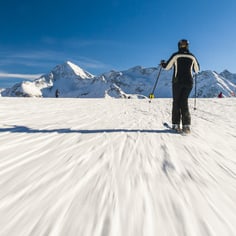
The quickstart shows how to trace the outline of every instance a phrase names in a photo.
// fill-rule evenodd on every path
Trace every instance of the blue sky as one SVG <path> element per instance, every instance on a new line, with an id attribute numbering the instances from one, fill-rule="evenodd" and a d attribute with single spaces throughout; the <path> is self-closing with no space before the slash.
<path id="1" fill-rule="evenodd" d="M 137 65 L 145 67 L 152 67 L 157 65 L 161 59 L 168 59 L 171 54 L 177 50 L 178 39 L 185 38 L 190 41 L 190 50 L 198 59 L 202 70 L 210 69 L 220 72 L 226 69 L 236 74 L 236 33 L 235 29 L 236 15 L 236 0 L 197 0 L 193 1 L 189 0 L 71 0 L 9 0 L 0 2 L 0 88 L 15 82 L 17 78 L 31 79 L 48 72 L 57 65 L 69 60 L 95 75 L 112 70 L 125 70 Z"/>

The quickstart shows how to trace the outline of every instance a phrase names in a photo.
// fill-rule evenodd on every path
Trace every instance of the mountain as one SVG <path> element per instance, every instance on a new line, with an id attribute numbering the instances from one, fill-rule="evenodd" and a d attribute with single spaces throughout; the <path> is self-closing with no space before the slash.
<path id="1" fill-rule="evenodd" d="M 233 74 L 225 70 L 225 71 L 219 74 L 216 72 L 208 70 L 209 71 L 203 71 L 198 74 L 197 79 L 197 97 L 203 97 L 207 98 L 216 97 L 221 91 L 225 97 L 228 97 L 235 96 L 236 90 L 236 74 Z M 193 92 L 192 90 L 192 94 L 193 96 Z"/>
<path id="2" fill-rule="evenodd" d="M 71 62 L 68 61 L 60 65 L 58 65 L 50 72 L 33 81 L 26 81 L 16 84 L 12 87 L 1 92 L 1 96 L 38 97 L 55 97 L 56 90 L 60 92 L 60 97 L 95 98 L 113 97 L 116 98 L 147 98 L 152 91 L 160 68 L 155 67 L 145 68 L 138 66 L 122 71 L 112 71 L 95 76 L 84 70 Z M 200 72 L 197 76 L 197 94 L 196 92 L 197 97 L 216 97 L 221 91 L 225 97 L 232 96 L 236 91 L 236 74 L 233 74 L 226 70 L 219 74 L 216 72 L 208 70 Z M 155 93 L 155 97 L 164 98 L 168 98 L 172 96 L 171 87 L 171 83 L 172 71 L 168 71 L 162 70 Z M 190 96 L 195 97 L 195 89 L 193 89 Z"/>
<path id="3" fill-rule="evenodd" d="M 72 63 L 68 61 L 63 64 L 59 65 L 52 69 L 52 71 L 31 82 L 32 81 L 23 81 L 25 82 L 15 84 L 13 87 L 2 92 L 2 96 L 9 96 L 32 97 L 54 97 L 57 88 L 60 92 L 66 96 L 70 94 L 73 98 L 74 93 L 76 94 L 78 88 L 82 86 L 83 84 L 90 83 L 94 77 L 93 75 L 85 71 L 79 67 Z"/>

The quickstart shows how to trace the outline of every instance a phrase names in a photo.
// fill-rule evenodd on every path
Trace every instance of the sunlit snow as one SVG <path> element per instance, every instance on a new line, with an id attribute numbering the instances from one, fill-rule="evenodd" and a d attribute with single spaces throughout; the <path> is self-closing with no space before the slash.
<path id="1" fill-rule="evenodd" d="M 75 99 L 49 98 L 45 99 L 35 98 L 0 98 L 0 236 L 7 236 L 137 236 L 235 236 L 236 228 L 236 141 L 236 98 L 197 99 L 197 110 L 193 109 L 194 100 L 190 98 L 190 106 L 192 117 L 192 132 L 187 136 L 172 133 L 161 124 L 170 121 L 171 113 L 171 99 L 153 99 L 150 104 L 147 99 Z"/>
<path id="2" fill-rule="evenodd" d="M 148 97 L 153 90 L 156 80 L 160 70 L 160 67 L 144 68 L 140 66 L 136 66 L 127 70 L 119 71 L 112 71 L 95 76 L 84 70 L 71 62 L 68 61 L 53 68 L 50 72 L 31 82 L 27 81 L 16 84 L 10 88 L 0 91 L 2 96 L 25 97 L 55 97 L 55 91 L 60 90 L 60 97 L 67 98 L 104 98 L 108 97 L 119 98 L 139 98 Z M 219 74 L 210 70 L 208 71 L 201 71 L 199 74 L 195 75 L 194 81 L 196 81 L 190 97 L 212 98 L 217 97 L 221 91 L 225 97 L 231 97 L 236 95 L 236 75 L 226 71 Z M 158 82 L 157 86 L 154 92 L 155 97 L 162 98 L 172 98 L 172 93 L 171 87 L 172 85 L 172 75 L 173 71 L 168 71 L 162 70 Z"/>

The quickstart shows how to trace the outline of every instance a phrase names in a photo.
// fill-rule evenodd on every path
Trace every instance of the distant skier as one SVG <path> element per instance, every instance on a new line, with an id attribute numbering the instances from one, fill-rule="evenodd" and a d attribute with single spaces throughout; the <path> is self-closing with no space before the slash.
<path id="1" fill-rule="evenodd" d="M 178 51 L 171 56 L 167 62 L 163 60 L 161 61 L 161 65 L 164 69 L 168 70 L 174 68 L 172 80 L 172 92 L 173 96 L 172 115 L 172 128 L 178 132 L 181 131 L 180 127 L 180 123 L 182 119 L 182 131 L 186 133 L 190 133 L 191 118 L 188 106 L 188 98 L 192 89 L 193 85 L 193 77 L 192 72 L 198 73 L 200 69 L 199 64 L 196 58 L 189 50 L 189 43 L 187 39 L 183 39 L 178 42 Z"/>
<path id="2" fill-rule="evenodd" d="M 58 98 L 60 93 L 59 94 L 59 90 L 57 88 L 55 92 L 55 97 Z"/>
<path id="3" fill-rule="evenodd" d="M 223 98 L 223 93 L 221 91 L 218 95 L 218 98 Z"/>

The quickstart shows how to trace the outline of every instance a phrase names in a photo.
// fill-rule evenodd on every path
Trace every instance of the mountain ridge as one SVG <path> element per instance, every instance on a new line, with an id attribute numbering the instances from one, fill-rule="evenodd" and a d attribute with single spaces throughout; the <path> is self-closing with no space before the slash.
<path id="1" fill-rule="evenodd" d="M 147 68 L 140 66 L 135 66 L 123 71 L 116 71 L 112 70 L 96 76 L 86 71 L 77 65 L 69 61 L 63 63 L 54 67 L 51 71 L 32 81 L 25 81 L 16 84 L 10 88 L 1 91 L 1 96 L 20 97 L 54 97 L 57 89 L 60 93 L 60 97 L 83 98 L 104 98 L 108 97 L 117 98 L 147 98 L 152 90 L 158 73 L 160 69 L 159 67 L 151 67 Z M 221 91 L 225 97 L 235 96 L 236 88 L 236 74 L 232 74 L 227 69 L 220 73 L 209 70 L 198 72 L 196 85 L 197 87 L 196 97 L 216 97 Z M 168 71 L 162 70 L 158 84 L 154 94 L 155 97 L 168 98 L 172 96 L 171 85 L 172 71 Z M 195 97 L 195 90 L 193 89 L 189 97 Z"/>

